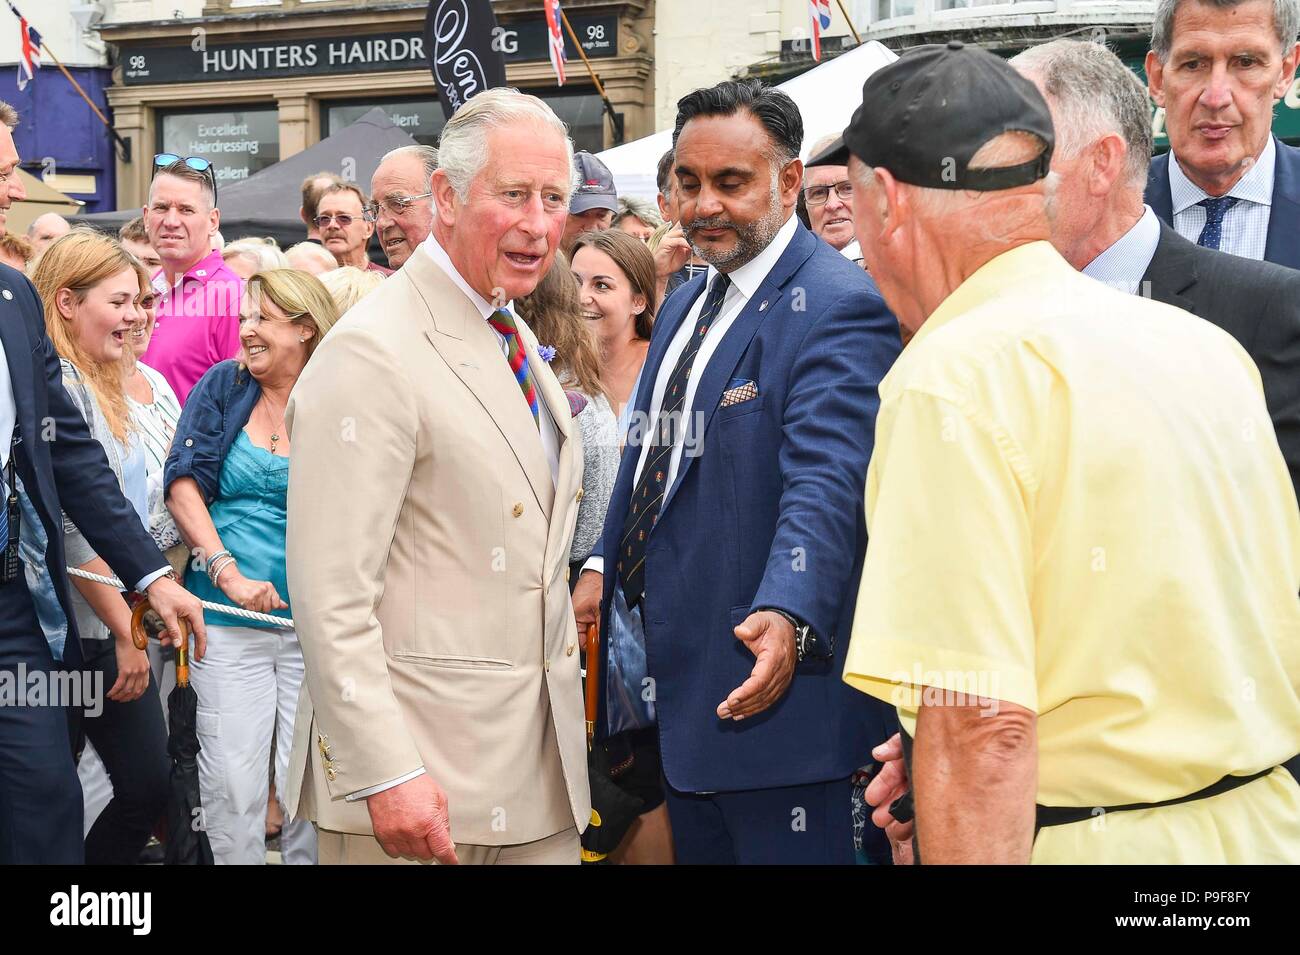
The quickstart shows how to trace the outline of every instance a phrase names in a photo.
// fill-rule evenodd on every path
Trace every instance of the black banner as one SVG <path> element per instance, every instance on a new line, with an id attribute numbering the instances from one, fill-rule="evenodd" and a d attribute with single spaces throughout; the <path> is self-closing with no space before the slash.
<path id="1" fill-rule="evenodd" d="M 407 31 L 374 34 L 263 40 L 240 43 L 167 46 L 123 45 L 119 56 L 125 85 L 253 79 L 352 73 L 371 73 L 424 68 L 431 66 L 430 48 L 423 33 Z M 545 19 L 533 17 L 498 25 L 493 32 L 493 50 L 508 63 L 548 59 Z M 595 59 L 616 56 L 617 15 L 570 17 L 588 57 Z M 566 48 L 571 62 L 579 57 L 566 35 Z"/>
<path id="2" fill-rule="evenodd" d="M 489 0 L 430 0 L 425 26 L 425 45 L 430 57 L 430 64 L 443 110 L 448 119 L 471 97 L 487 89 L 505 85 L 505 62 L 497 44 L 498 28 Z"/>

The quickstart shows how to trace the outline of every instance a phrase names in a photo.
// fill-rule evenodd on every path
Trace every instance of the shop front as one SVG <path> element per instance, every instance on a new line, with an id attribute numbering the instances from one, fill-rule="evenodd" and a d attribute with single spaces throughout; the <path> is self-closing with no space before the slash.
<path id="1" fill-rule="evenodd" d="M 132 141 L 131 161 L 117 160 L 118 208 L 142 205 L 156 151 L 211 159 L 219 182 L 241 180 L 333 134 L 378 105 L 417 142 L 436 145 L 445 119 L 429 66 L 423 31 L 425 3 L 371 8 L 354 6 L 304 12 L 218 15 L 201 19 L 104 25 L 103 37 L 118 46 L 118 65 L 107 93 L 118 132 Z M 570 0 L 564 7 L 630 139 L 653 131 L 652 3 L 583 3 Z M 507 83 L 544 98 L 567 124 L 577 147 L 597 151 L 614 144 L 611 123 L 570 40 L 567 85 L 558 88 L 547 57 L 545 23 L 537 4 L 497 3 L 498 42 L 507 64 Z"/>

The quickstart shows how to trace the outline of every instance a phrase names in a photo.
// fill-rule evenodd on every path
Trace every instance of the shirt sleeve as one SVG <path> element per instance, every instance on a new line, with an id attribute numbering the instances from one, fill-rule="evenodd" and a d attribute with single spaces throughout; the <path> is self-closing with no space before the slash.
<path id="1" fill-rule="evenodd" d="M 1033 563 L 1029 508 L 1034 483 L 1027 459 L 1010 434 L 979 411 L 927 394 L 907 391 L 882 415 L 875 458 L 867 489 L 869 540 L 844 676 L 849 685 L 898 706 L 905 716 L 931 701 L 975 705 L 980 698 L 1003 700 L 1037 711 L 1035 636 L 1030 604 Z M 923 687 L 949 691 L 937 698 Z"/>

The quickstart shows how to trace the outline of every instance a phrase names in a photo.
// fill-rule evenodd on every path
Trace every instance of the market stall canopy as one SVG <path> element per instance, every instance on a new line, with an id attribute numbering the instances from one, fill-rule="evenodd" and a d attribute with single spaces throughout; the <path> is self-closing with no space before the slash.
<path id="1" fill-rule="evenodd" d="M 56 190 L 20 167 L 17 173 L 25 188 L 28 198 L 13 203 L 6 218 L 5 231 L 15 234 L 24 234 L 32 223 L 42 215 L 53 212 L 70 219 L 80 211 L 84 204 Z"/>
<path id="2" fill-rule="evenodd" d="M 302 180 L 312 173 L 325 170 L 341 175 L 345 180 L 354 181 L 368 194 L 370 181 L 382 157 L 392 149 L 418 144 L 413 138 L 394 124 L 384 109 L 376 106 L 350 125 L 312 146 L 262 170 L 249 178 L 219 187 L 218 202 L 221 213 L 221 232 L 227 240 L 249 235 L 273 237 L 283 249 L 304 239 L 307 231 L 299 218 Z M 80 220 L 113 230 L 140 213 L 138 209 L 82 216 Z"/>
<path id="3" fill-rule="evenodd" d="M 813 145 L 826 134 L 841 134 L 861 100 L 860 91 L 865 80 L 879 68 L 897 59 L 897 55 L 876 40 L 854 48 L 778 86 L 793 99 L 801 112 L 805 133 L 801 158 L 806 160 Z M 659 159 L 672 145 L 672 129 L 667 129 L 635 141 L 603 151 L 597 155 L 612 172 L 618 194 L 652 199 L 657 194 L 656 173 Z"/>

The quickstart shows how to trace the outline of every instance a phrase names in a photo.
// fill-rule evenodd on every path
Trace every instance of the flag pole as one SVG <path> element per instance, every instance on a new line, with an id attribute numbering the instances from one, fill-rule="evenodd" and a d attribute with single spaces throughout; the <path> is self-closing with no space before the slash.
<path id="1" fill-rule="evenodd" d="M 120 148 L 122 161 L 129 164 L 131 160 L 131 153 L 130 144 L 121 137 L 101 110 L 89 97 L 81 86 L 62 63 L 46 43 L 42 40 L 41 47 L 50 57 L 58 68 L 69 81 L 77 92 L 108 130 L 110 134 Z"/>
<path id="2" fill-rule="evenodd" d="M 623 117 L 616 113 L 594 69 L 565 12 L 561 6 L 559 12 L 565 27 L 572 41 L 588 71 L 607 112 L 610 117 L 614 132 L 615 146 L 624 142 Z"/>
<path id="3" fill-rule="evenodd" d="M 857 31 L 844 5 L 843 0 L 837 0 L 837 4 L 845 20 L 848 24 L 857 44 L 861 45 L 863 41 Z"/>

